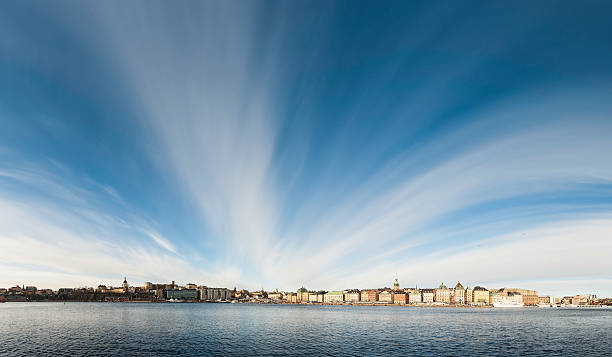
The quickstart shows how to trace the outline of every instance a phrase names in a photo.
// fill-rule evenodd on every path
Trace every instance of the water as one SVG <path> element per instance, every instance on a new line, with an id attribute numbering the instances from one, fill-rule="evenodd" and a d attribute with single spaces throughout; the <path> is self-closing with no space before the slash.
<path id="1" fill-rule="evenodd" d="M 180 355 L 352 355 L 356 356 L 390 354 L 399 355 L 598 355 L 612 355 L 612 309 L 589 308 L 575 309 L 485 309 L 397 307 L 209 304 L 31 303 L 0 303 L 0 355 L 15 356 L 50 355 L 68 356 L 81 355 L 96 356 L 119 355 L 169 356 Z"/>

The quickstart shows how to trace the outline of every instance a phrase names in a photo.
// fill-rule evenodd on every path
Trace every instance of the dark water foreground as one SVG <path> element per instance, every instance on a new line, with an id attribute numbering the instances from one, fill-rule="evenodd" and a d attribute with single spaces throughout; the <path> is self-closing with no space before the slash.
<path id="1" fill-rule="evenodd" d="M 224 355 L 352 355 L 356 356 L 389 354 L 398 355 L 558 355 L 595 356 L 612 355 L 612 309 L 596 308 L 566 309 L 492 309 L 393 307 L 327 306 L 224 304 L 17 303 L 0 304 L 0 355 L 15 356 L 51 355 L 67 356 L 82 355 L 94 356 L 121 355 L 169 356 Z"/>

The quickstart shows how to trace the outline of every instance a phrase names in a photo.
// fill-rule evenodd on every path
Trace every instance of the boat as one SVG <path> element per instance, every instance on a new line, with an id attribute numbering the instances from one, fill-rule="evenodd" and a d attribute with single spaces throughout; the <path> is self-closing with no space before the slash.
<path id="1" fill-rule="evenodd" d="M 541 308 L 548 308 L 553 306 L 550 304 L 538 304 L 537 306 Z"/>
<path id="2" fill-rule="evenodd" d="M 497 308 L 514 308 L 523 307 L 524 305 L 525 304 L 514 301 L 509 301 L 505 299 L 504 299 L 500 302 L 493 303 L 493 306 Z"/>

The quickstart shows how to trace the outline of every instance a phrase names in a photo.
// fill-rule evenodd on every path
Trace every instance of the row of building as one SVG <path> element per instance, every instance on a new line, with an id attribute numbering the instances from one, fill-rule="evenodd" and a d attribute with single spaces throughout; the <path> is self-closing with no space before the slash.
<path id="1" fill-rule="evenodd" d="M 95 301 L 171 301 L 218 302 L 235 300 L 241 302 L 276 303 L 360 304 L 435 305 L 470 305 L 479 306 L 507 303 L 528 306 L 561 304 L 566 305 L 587 305 L 600 304 L 609 300 L 599 299 L 594 295 L 587 294 L 557 298 L 550 296 L 541 296 L 533 290 L 508 288 L 496 289 L 489 289 L 479 286 L 473 288 L 465 287 L 459 282 L 453 287 L 448 287 L 443 283 L 436 288 L 421 289 L 417 288 L 401 288 L 396 277 L 392 288 L 362 289 L 352 289 L 340 291 L 311 291 L 303 287 L 294 292 L 264 291 L 231 290 L 226 288 L 202 286 L 190 283 L 180 287 L 173 281 L 169 284 L 155 284 L 148 282 L 141 286 L 130 286 L 125 278 L 120 287 L 100 285 L 96 288 L 62 288 L 55 291 L 48 289 L 38 289 L 33 286 L 17 286 L 7 289 L 0 288 L 0 301 L 39 301 L 54 300 Z"/>
<path id="2" fill-rule="evenodd" d="M 252 298 L 251 300 L 266 299 L 272 302 L 303 303 L 344 304 L 346 303 L 357 304 L 438 305 L 464 305 L 483 306 L 501 303 L 529 306 L 536 306 L 560 304 L 571 305 L 589 305 L 601 303 L 602 299 L 597 299 L 596 295 L 580 295 L 555 299 L 553 296 L 540 295 L 534 290 L 512 288 L 490 289 L 479 286 L 473 288 L 465 287 L 459 282 L 453 287 L 448 287 L 443 283 L 436 288 L 421 289 L 417 288 L 400 288 L 399 283 L 396 277 L 392 288 L 364 289 L 352 289 L 340 291 L 310 291 L 303 287 L 294 292 L 272 292 L 265 295 L 263 291 Z"/>
<path id="3" fill-rule="evenodd" d="M 458 305 L 489 305 L 503 300 L 520 299 L 520 303 L 528 306 L 544 303 L 554 303 L 550 296 L 538 296 L 536 291 L 521 289 L 499 289 L 489 290 L 483 287 L 477 286 L 473 288 L 465 287 L 459 282 L 451 289 L 442 283 L 439 287 L 422 289 L 416 288 L 401 288 L 396 278 L 393 288 L 371 289 L 353 289 L 341 291 L 309 291 L 302 287 L 295 293 L 277 293 L 268 294 L 268 299 L 285 300 L 291 303 L 307 302 L 312 303 L 374 303 L 397 304 L 435 304 Z"/>
<path id="4" fill-rule="evenodd" d="M 190 283 L 183 286 L 178 285 L 173 281 L 169 284 L 155 284 L 148 282 L 141 286 L 130 286 L 125 277 L 122 286 L 112 286 L 100 285 L 96 288 L 91 287 L 77 288 L 61 288 L 55 291 L 50 289 L 38 289 L 33 286 L 21 286 L 17 285 L 8 289 L 0 288 L 0 302 L 11 301 L 52 301 L 56 300 L 71 301 L 107 301 L 116 302 L 139 301 L 202 301 L 206 302 L 229 301 L 233 299 L 234 291 L 224 288 L 201 286 Z"/>

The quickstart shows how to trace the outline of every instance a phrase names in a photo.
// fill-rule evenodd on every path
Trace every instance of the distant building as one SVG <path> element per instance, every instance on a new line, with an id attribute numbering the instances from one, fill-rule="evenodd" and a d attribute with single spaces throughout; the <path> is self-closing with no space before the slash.
<path id="1" fill-rule="evenodd" d="M 400 289 L 400 285 L 398 281 L 398 279 L 399 278 L 395 277 L 393 286 L 393 290 L 395 291 L 399 291 Z"/>
<path id="2" fill-rule="evenodd" d="M 415 290 L 417 291 L 412 291 L 409 293 L 408 294 L 408 303 L 413 304 L 417 304 L 422 302 L 422 296 L 420 292 L 421 291 Z"/>
<path id="3" fill-rule="evenodd" d="M 593 303 L 597 300 L 597 296 L 596 295 L 588 294 L 583 294 L 581 295 L 577 295 L 571 298 L 571 304 L 576 305 L 588 305 Z"/>
<path id="4" fill-rule="evenodd" d="M 364 301 L 373 302 L 378 300 L 378 294 L 377 290 L 373 289 L 370 289 L 366 290 L 362 290 L 361 293 L 361 301 Z"/>
<path id="5" fill-rule="evenodd" d="M 316 295 L 317 295 L 317 302 L 319 303 L 323 303 L 325 300 L 325 294 L 328 292 L 324 291 L 318 291 Z"/>
<path id="6" fill-rule="evenodd" d="M 378 301 L 383 302 L 389 303 L 393 303 L 393 292 L 389 290 L 384 290 L 378 293 Z"/>
<path id="7" fill-rule="evenodd" d="M 539 301 L 539 299 L 537 291 L 533 290 L 513 288 L 506 288 L 502 289 L 502 294 L 505 293 L 511 293 L 520 294 L 522 297 L 522 301 L 525 306 L 534 306 L 538 305 Z"/>
<path id="8" fill-rule="evenodd" d="M 311 292 L 309 295 L 308 300 L 309 298 L 308 302 L 312 303 L 316 303 L 319 302 L 318 298 L 318 294 L 315 292 Z"/>
<path id="9" fill-rule="evenodd" d="M 393 303 L 396 304 L 407 304 L 408 302 L 408 295 L 405 291 L 401 290 L 397 290 L 399 291 L 394 291 L 392 295 L 393 297 Z"/>
<path id="10" fill-rule="evenodd" d="M 309 300 L 309 293 L 307 289 L 303 287 L 301 287 L 301 288 L 297 290 L 296 299 L 297 302 L 308 302 Z"/>
<path id="11" fill-rule="evenodd" d="M 473 303 L 479 305 L 486 305 L 490 303 L 489 292 L 488 290 L 480 286 L 476 286 L 473 290 Z"/>
<path id="12" fill-rule="evenodd" d="M 272 300 L 281 300 L 282 298 L 282 294 L 280 292 L 276 291 L 268 293 L 268 298 Z"/>
<path id="13" fill-rule="evenodd" d="M 422 289 L 421 292 L 422 298 L 422 302 L 425 303 L 429 304 L 434 302 L 434 289 Z"/>
<path id="14" fill-rule="evenodd" d="M 122 284 L 122 288 L 124 293 L 127 293 L 129 288 L 128 282 L 127 281 L 125 276 L 124 279 L 124 280 Z"/>
<path id="15" fill-rule="evenodd" d="M 453 297 L 453 302 L 456 304 L 465 304 L 465 290 L 461 283 L 459 281 L 454 288 Z"/>
<path id="16" fill-rule="evenodd" d="M 342 291 L 330 291 L 324 295 L 324 302 L 327 303 L 342 303 L 343 301 L 344 295 Z"/>
<path id="17" fill-rule="evenodd" d="M 231 291 L 226 288 L 221 288 L 207 287 L 203 286 L 198 289 L 199 293 L 199 297 L 201 301 L 225 301 L 231 299 Z"/>
<path id="18" fill-rule="evenodd" d="M 452 290 L 448 288 L 443 284 L 445 283 L 441 283 L 441 284 L 438 288 L 434 289 L 434 301 L 437 302 L 448 304 L 451 302 Z"/>
<path id="19" fill-rule="evenodd" d="M 519 293 L 515 293 L 509 292 L 507 298 L 508 303 L 524 304 L 524 302 L 523 295 L 522 295 Z"/>
<path id="20" fill-rule="evenodd" d="M 352 289 L 354 290 L 349 290 L 344 293 L 344 301 L 349 302 L 359 302 L 360 300 L 360 291 L 356 289 Z"/>
<path id="21" fill-rule="evenodd" d="M 465 304 L 472 304 L 473 302 L 473 290 L 468 287 L 465 290 Z"/>
<path id="22" fill-rule="evenodd" d="M 554 297 L 550 296 L 538 296 L 538 300 L 539 304 L 550 305 L 551 305 L 555 304 Z"/>
<path id="23" fill-rule="evenodd" d="M 198 299 L 198 291 L 194 289 L 184 289 L 180 290 L 176 289 L 172 290 L 166 290 L 166 299 L 187 300 L 194 300 Z"/>
<path id="24" fill-rule="evenodd" d="M 504 296 L 497 291 L 491 291 L 490 293 L 490 297 L 489 304 L 493 305 L 494 304 L 498 303 L 502 303 L 504 299 Z"/>

